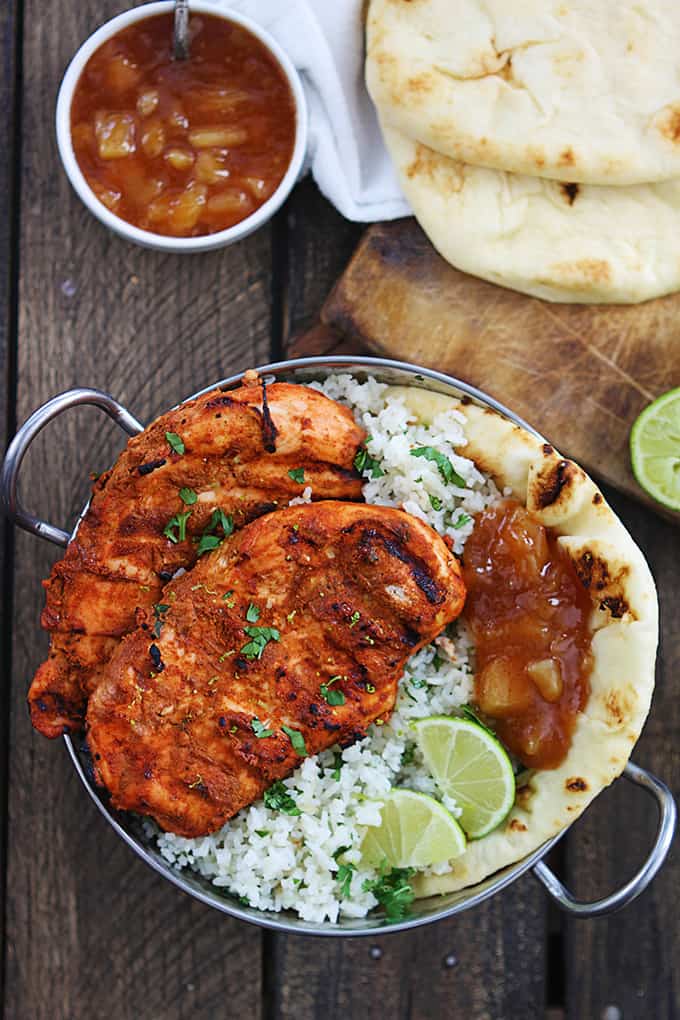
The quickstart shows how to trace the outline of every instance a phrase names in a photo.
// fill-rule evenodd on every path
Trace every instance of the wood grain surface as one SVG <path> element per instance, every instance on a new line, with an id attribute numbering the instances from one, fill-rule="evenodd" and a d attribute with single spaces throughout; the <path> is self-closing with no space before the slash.
<path id="1" fill-rule="evenodd" d="M 0 109 L 6 112 L 0 115 L 0 123 L 6 129 L 5 145 L 0 147 L 0 441 L 4 447 L 7 435 L 14 429 L 14 408 L 11 358 L 15 307 L 16 246 L 14 234 L 15 224 L 13 194 L 15 179 L 15 102 L 17 79 L 16 67 L 17 9 L 13 0 L 7 0 L 0 8 Z M 10 696 L 9 683 L 0 683 L 0 939 L 4 943 L 5 922 L 6 830 L 9 756 L 8 751 Z M 2 560 L 2 585 L 0 589 L 0 662 L 9 664 L 11 637 L 10 619 L 12 582 L 11 565 L 12 529 L 5 524 L 4 516 L 0 514 L 0 556 Z M 0 1004 L 4 995 L 4 953 L 0 963 Z"/>
<path id="2" fill-rule="evenodd" d="M 531 876 L 459 918 L 400 936 L 339 941 L 272 935 L 222 916 L 183 895 L 141 864 L 107 826 L 81 788 L 60 742 L 49 743 L 32 732 L 25 707 L 26 688 L 47 647 L 37 622 L 43 599 L 40 583 L 59 551 L 19 532 L 14 547 L 6 549 L 5 577 L 11 577 L 12 678 L 4 686 L 9 712 L 9 806 L 0 812 L 7 834 L 3 1020 L 339 1020 L 383 1017 L 398 1020 L 599 1020 L 608 1005 L 621 1009 L 620 1020 L 666 1020 L 680 1014 L 680 999 L 672 968 L 680 949 L 673 904 L 679 876 L 676 859 L 637 905 L 610 920 L 572 925 L 555 912 Z M 53 140 L 51 114 L 59 78 L 72 52 L 93 28 L 120 9 L 121 0 L 41 3 L 24 2 L 22 153 L 0 153 L 0 300 L 8 281 L 19 258 L 18 322 L 9 321 L 9 352 L 2 349 L 8 421 L 23 420 L 39 403 L 72 385 L 93 385 L 110 391 L 143 420 L 223 375 L 287 354 L 363 353 L 357 340 L 315 325 L 324 299 L 349 258 L 362 229 L 344 222 L 306 180 L 272 224 L 237 246 L 192 259 L 166 256 L 131 247 L 109 235 L 72 195 L 60 169 Z M 35 444 L 21 472 L 24 502 L 58 525 L 72 523 L 86 493 L 88 471 L 106 468 L 123 442 L 120 434 L 95 411 L 80 409 L 55 422 Z M 673 684 L 680 662 L 680 641 L 675 592 L 678 564 L 676 532 L 640 506 L 619 499 L 619 509 L 651 560 L 666 604 L 664 646 L 656 704 L 637 757 L 678 788 L 678 712 Z M 556 863 L 581 894 L 598 895 L 645 852 L 653 823 L 647 806 L 616 785 L 570 836 Z M 1 234 L 9 192 L 1 186 L 21 159 L 20 237 Z M 10 7 L 0 8 L 0 35 L 6 55 L 17 36 Z M 3 66 L 0 79 L 11 91 L 15 78 Z"/>
<path id="3" fill-rule="evenodd" d="M 324 307 L 322 320 L 346 337 L 359 341 L 376 353 L 448 372 L 486 391 L 528 421 L 560 449 L 622 491 L 664 513 L 637 485 L 630 469 L 628 435 L 635 418 L 652 399 L 680 383 L 680 295 L 674 295 L 635 306 L 596 306 L 555 304 L 527 297 L 460 272 L 441 259 L 413 218 L 370 227 L 349 266 Z M 680 523 L 680 514 L 666 513 Z"/>

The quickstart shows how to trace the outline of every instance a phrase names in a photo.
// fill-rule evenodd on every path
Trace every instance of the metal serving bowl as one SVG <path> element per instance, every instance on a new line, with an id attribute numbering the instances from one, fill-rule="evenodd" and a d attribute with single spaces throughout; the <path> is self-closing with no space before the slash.
<path id="1" fill-rule="evenodd" d="M 378 910 L 363 919 L 342 919 L 337 923 L 307 923 L 291 912 L 271 913 L 240 905 L 235 898 L 192 871 L 173 868 L 161 856 L 153 841 L 145 834 L 140 817 L 112 810 L 105 792 L 94 784 L 88 752 L 83 739 L 66 735 L 63 739 L 77 774 L 99 811 L 123 840 L 146 863 L 179 888 L 200 901 L 234 917 L 274 930 L 302 934 L 355 936 L 400 931 L 448 917 L 479 904 L 530 870 L 562 908 L 577 916 L 588 917 L 609 913 L 628 904 L 646 888 L 665 860 L 675 831 L 676 809 L 670 790 L 658 779 L 630 761 L 623 772 L 625 778 L 646 790 L 658 803 L 659 821 L 653 847 L 642 867 L 633 878 L 606 898 L 590 903 L 578 902 L 544 863 L 543 858 L 564 833 L 565 829 L 529 856 L 462 891 L 415 901 L 411 916 L 399 922 L 388 921 Z M 359 378 L 371 375 L 384 383 L 409 385 L 457 397 L 465 397 L 482 406 L 491 408 L 535 435 L 540 434 L 498 402 L 460 380 L 424 368 L 378 358 L 331 357 L 327 358 L 306 358 L 263 366 L 258 370 L 262 377 L 304 383 L 347 371 Z M 74 389 L 53 398 L 37 410 L 19 430 L 8 450 L 0 479 L 0 492 L 6 512 L 15 524 L 64 548 L 74 536 L 79 522 L 70 534 L 27 513 L 17 499 L 17 479 L 23 457 L 37 433 L 63 411 L 80 404 L 92 404 L 102 409 L 130 436 L 142 431 L 143 425 L 109 395 L 93 389 Z M 216 388 L 230 389 L 241 383 L 242 373 L 219 381 L 191 396 L 195 397 Z"/>

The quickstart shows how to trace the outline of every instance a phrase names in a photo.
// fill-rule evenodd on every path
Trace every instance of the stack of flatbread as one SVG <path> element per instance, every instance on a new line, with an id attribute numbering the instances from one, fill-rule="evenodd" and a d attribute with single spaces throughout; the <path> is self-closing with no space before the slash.
<path id="1" fill-rule="evenodd" d="M 680 0 L 370 0 L 367 24 L 367 80 L 401 184 L 418 220 L 439 252 L 457 268 L 516 290 L 553 301 L 634 303 L 680 290 Z"/>

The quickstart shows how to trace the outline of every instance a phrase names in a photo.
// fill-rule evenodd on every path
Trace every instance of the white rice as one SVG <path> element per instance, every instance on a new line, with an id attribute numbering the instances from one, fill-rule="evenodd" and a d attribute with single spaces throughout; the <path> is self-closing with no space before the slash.
<path id="1" fill-rule="evenodd" d="M 164 859 L 178 868 L 189 867 L 259 910 L 293 910 L 309 922 L 335 921 L 340 917 L 364 917 L 378 902 L 362 885 L 377 873 L 360 865 L 360 847 L 367 826 L 380 822 L 381 799 L 394 785 L 435 795 L 453 814 L 460 814 L 456 804 L 441 797 L 412 740 L 409 725 L 413 719 L 435 714 L 450 714 L 471 699 L 472 691 L 471 647 L 462 621 L 458 621 L 408 661 L 390 721 L 370 726 L 367 737 L 342 751 L 337 747 L 308 758 L 284 782 L 301 813 L 296 817 L 265 807 L 262 799 L 245 809 L 213 835 L 192 840 L 161 832 L 149 823 Z M 454 551 L 460 553 L 473 527 L 472 516 L 500 497 L 497 488 L 462 453 L 465 447 L 464 414 L 454 410 L 440 413 L 429 427 L 415 423 L 400 400 L 383 396 L 387 387 L 370 378 L 362 384 L 349 375 L 337 375 L 314 387 L 350 407 L 368 435 L 366 448 L 385 474 L 374 479 L 368 467 L 363 492 L 366 502 L 403 508 L 453 540 Z M 428 446 L 447 456 L 466 486 L 446 485 L 435 462 L 411 455 L 412 449 Z M 345 896 L 337 877 L 339 864 L 333 856 L 344 847 L 339 863 L 356 866 Z M 313 493 L 308 488 L 293 503 L 309 502 Z M 435 870 L 447 871 L 446 863 Z"/>

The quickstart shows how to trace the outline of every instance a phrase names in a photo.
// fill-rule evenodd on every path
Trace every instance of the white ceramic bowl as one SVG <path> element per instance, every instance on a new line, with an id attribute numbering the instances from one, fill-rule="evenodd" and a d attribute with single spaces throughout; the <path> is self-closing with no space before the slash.
<path id="1" fill-rule="evenodd" d="M 85 66 L 92 55 L 109 39 L 127 26 L 157 14 L 171 12 L 174 6 L 172 0 L 162 0 L 137 7 L 118 15 L 95 31 L 76 53 L 66 71 L 59 91 L 56 110 L 56 128 L 58 147 L 63 166 L 74 189 L 89 210 L 106 226 L 123 238 L 148 248 L 179 253 L 191 253 L 212 250 L 229 245 L 247 236 L 271 218 L 284 202 L 301 173 L 307 145 L 307 107 L 299 75 L 287 55 L 268 33 L 244 15 L 201 0 L 190 0 L 191 13 L 212 15 L 242 26 L 260 40 L 278 62 L 290 86 L 296 109 L 296 134 L 292 156 L 286 172 L 278 187 L 265 203 L 242 221 L 227 229 L 211 234 L 187 238 L 166 236 L 136 227 L 112 213 L 95 195 L 78 165 L 72 143 L 70 117 L 73 94 Z"/>

